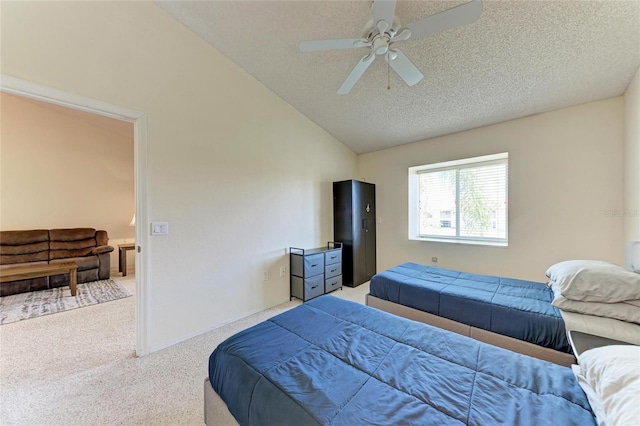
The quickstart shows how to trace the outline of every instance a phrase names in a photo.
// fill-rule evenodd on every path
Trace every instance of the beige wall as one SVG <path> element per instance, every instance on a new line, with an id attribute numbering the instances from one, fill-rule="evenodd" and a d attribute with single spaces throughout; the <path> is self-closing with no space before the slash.
<path id="1" fill-rule="evenodd" d="M 0 93 L 1 148 L 0 153 L 0 230 L 45 229 L 79 227 L 88 227 L 107 230 L 112 246 L 134 239 L 134 228 L 129 226 L 134 206 L 133 124 L 129 123 L 108 127 L 111 123 L 103 119 L 97 125 L 72 111 L 62 107 L 52 106 L 5 93 Z M 114 272 L 118 269 L 117 251 L 113 251 L 111 259 L 111 267 Z"/>
<path id="2" fill-rule="evenodd" d="M 626 202 L 624 211 L 625 215 L 625 241 L 640 241 L 640 68 L 636 73 L 624 96 L 625 106 L 625 200 Z"/>
<path id="3" fill-rule="evenodd" d="M 289 266 L 284 247 L 318 245 L 332 238 L 331 181 L 361 176 L 377 184 L 377 205 L 379 217 L 378 270 L 409 260 L 427 263 L 432 256 L 439 257 L 439 266 L 541 280 L 546 267 L 557 260 L 584 257 L 622 262 L 624 219 L 605 215 L 605 211 L 625 208 L 623 192 L 624 101 L 621 97 L 460 133 L 358 157 L 151 2 L 1 2 L 2 73 L 69 92 L 148 113 L 148 205 L 150 221 L 169 221 L 170 235 L 149 238 L 149 297 L 148 345 L 151 352 L 213 326 L 288 300 L 288 277 L 278 277 L 279 266 Z M 507 249 L 407 241 L 407 167 L 504 151 L 510 153 L 510 243 Z M 269 281 L 262 281 L 263 270 L 269 270 Z"/>
<path id="4" fill-rule="evenodd" d="M 289 300 L 289 276 L 279 277 L 279 266 L 288 266 L 285 246 L 316 246 L 332 238 L 332 212 L 331 181 L 354 177 L 357 156 L 151 2 L 1 2 L 2 73 L 47 86 L 148 113 L 148 208 L 150 221 L 169 221 L 170 235 L 150 237 L 147 252 L 149 260 L 148 283 L 149 294 L 148 347 L 152 352 L 216 325 Z M 264 269 L 269 271 L 269 281 L 262 281 Z"/>
<path id="5" fill-rule="evenodd" d="M 500 275 L 542 281 L 547 267 L 560 260 L 584 258 L 607 260 L 623 264 L 623 218 L 607 215 L 606 211 L 624 208 L 623 191 L 623 98 L 611 99 L 494 125 L 364 155 L 358 156 L 358 176 L 377 185 L 377 213 L 382 222 L 378 224 L 378 271 L 408 261 L 431 264 L 431 257 L 438 257 L 437 266 L 471 272 Z M 509 248 L 414 241 L 408 241 L 407 208 L 407 167 L 496 153 L 509 152 Z"/>

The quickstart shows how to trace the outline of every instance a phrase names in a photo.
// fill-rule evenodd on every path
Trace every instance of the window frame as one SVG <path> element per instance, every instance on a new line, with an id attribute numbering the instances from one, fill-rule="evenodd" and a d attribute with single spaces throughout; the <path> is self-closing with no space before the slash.
<path id="1" fill-rule="evenodd" d="M 487 246 L 508 247 L 508 216 L 509 205 L 508 201 L 509 181 L 508 152 L 494 154 L 451 161 L 408 167 L 408 239 L 418 241 L 470 244 Z M 419 175 L 423 173 L 450 170 L 458 170 L 492 164 L 505 164 L 505 201 L 506 205 L 505 212 L 505 238 L 489 237 L 475 237 L 459 236 L 460 227 L 456 226 L 456 236 L 420 235 L 419 201 L 419 187 L 418 183 Z M 456 200 L 456 225 L 460 222 L 459 196 L 457 187 L 455 196 Z"/>

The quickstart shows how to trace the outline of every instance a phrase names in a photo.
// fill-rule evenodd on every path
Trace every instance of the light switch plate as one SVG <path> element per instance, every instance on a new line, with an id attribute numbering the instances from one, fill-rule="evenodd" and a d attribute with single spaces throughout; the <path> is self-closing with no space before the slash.
<path id="1" fill-rule="evenodd" d="M 169 232 L 169 226 L 168 222 L 151 222 L 151 235 L 167 235 Z"/>

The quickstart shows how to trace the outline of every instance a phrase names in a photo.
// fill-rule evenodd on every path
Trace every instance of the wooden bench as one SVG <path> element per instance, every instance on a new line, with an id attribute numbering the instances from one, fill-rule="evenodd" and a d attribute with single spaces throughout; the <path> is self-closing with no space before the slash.
<path id="1" fill-rule="evenodd" d="M 16 266 L 0 270 L 0 283 L 24 279 L 28 279 L 68 273 L 69 275 L 69 285 L 72 297 L 77 295 L 77 264 L 74 262 L 66 262 L 64 263 L 41 265 L 36 265 Z"/>

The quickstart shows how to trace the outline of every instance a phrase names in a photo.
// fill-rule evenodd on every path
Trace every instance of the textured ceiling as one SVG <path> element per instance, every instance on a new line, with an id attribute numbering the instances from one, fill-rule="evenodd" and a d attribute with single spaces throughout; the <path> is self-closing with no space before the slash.
<path id="1" fill-rule="evenodd" d="M 301 53 L 298 49 L 299 42 L 306 40 L 362 37 L 364 27 L 372 17 L 371 1 L 157 1 L 160 6 L 306 116 L 358 153 L 364 153 L 543 112 L 623 94 L 640 63 L 640 1 L 484 1 L 483 13 L 479 21 L 425 38 L 397 44 L 426 77 L 410 88 L 378 57 L 348 95 L 337 95 L 337 90 L 367 49 Z M 404 1 L 398 0 L 395 14 L 404 25 L 459 5 L 466 1 Z M 389 76 L 391 89 L 386 90 Z"/>

